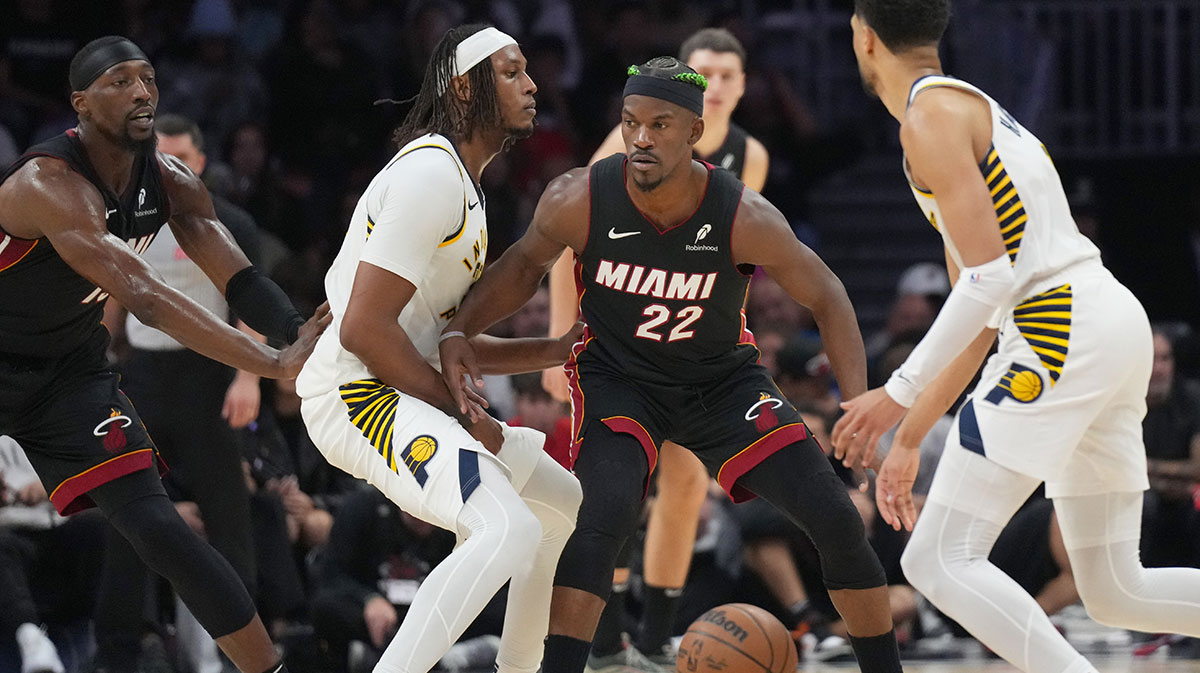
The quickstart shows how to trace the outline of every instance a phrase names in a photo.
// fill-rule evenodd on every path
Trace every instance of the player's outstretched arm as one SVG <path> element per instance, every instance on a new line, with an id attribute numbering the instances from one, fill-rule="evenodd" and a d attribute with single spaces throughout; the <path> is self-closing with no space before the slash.
<path id="1" fill-rule="evenodd" d="M 469 391 L 462 378 L 468 375 L 478 388 L 483 385 L 477 354 L 468 341 L 496 322 L 512 314 L 533 296 L 541 280 L 567 247 L 581 252 L 587 240 L 588 212 L 588 172 L 586 168 L 576 168 L 558 177 L 550 183 L 540 199 L 527 232 L 494 263 L 486 268 L 481 278 L 472 288 L 443 332 L 440 350 L 443 378 L 465 414 Z"/>
<path id="2" fill-rule="evenodd" d="M 272 378 L 295 377 L 307 354 L 296 351 L 289 356 L 252 340 L 192 300 L 164 283 L 158 273 L 136 254 L 129 245 L 111 234 L 106 226 L 104 201 L 95 187 L 58 160 L 34 159 L 32 169 L 21 171 L 11 179 L 14 190 L 6 200 L 6 211 L 16 221 L 37 222 L 39 236 L 46 236 L 64 261 L 78 273 L 109 294 L 146 325 L 162 330 L 190 349 L 234 367 Z M 321 315 L 314 323 L 322 330 L 329 318 Z"/>
<path id="3" fill-rule="evenodd" d="M 172 208 L 170 225 L 181 247 L 223 293 L 234 312 L 254 330 L 271 338 L 289 343 L 296 341 L 304 321 L 284 292 L 272 281 L 253 267 L 226 227 L 217 219 L 209 193 L 201 181 L 178 158 L 159 153 L 159 161 Z"/>
<path id="4" fill-rule="evenodd" d="M 471 345 L 475 352 L 481 373 L 491 375 L 508 375 L 560 368 L 569 357 L 571 348 L 582 337 L 583 323 L 577 321 L 574 326 L 558 337 L 548 338 L 499 338 L 484 334 L 471 338 Z"/>
<path id="5" fill-rule="evenodd" d="M 857 395 L 866 390 L 866 365 L 865 352 L 854 309 L 841 281 L 814 252 L 797 239 L 782 214 L 764 198 L 755 192 L 745 190 L 733 231 L 733 252 L 736 263 L 757 264 L 797 301 L 810 309 L 815 319 L 840 388 L 845 398 Z"/>
<path id="6" fill-rule="evenodd" d="M 565 250 L 549 272 L 549 323 L 548 336 L 557 337 L 571 330 L 579 316 L 578 299 L 574 276 L 574 258 L 571 250 Z M 569 402 L 570 395 L 567 377 L 561 368 L 555 367 L 547 369 L 543 372 L 543 387 L 556 401 Z M 618 124 L 610 132 L 588 162 L 588 166 L 615 153 L 623 153 L 625 148 L 621 133 L 621 128 Z"/>

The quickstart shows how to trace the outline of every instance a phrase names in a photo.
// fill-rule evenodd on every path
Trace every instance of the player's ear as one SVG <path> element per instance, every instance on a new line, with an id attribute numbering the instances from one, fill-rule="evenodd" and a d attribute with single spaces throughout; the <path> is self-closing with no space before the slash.
<path id="1" fill-rule="evenodd" d="M 75 91 L 71 93 L 70 100 L 72 106 L 76 113 L 81 117 L 86 117 L 90 116 L 85 93 L 82 91 Z"/>
<path id="2" fill-rule="evenodd" d="M 702 117 L 696 116 L 692 123 L 691 133 L 688 140 L 689 145 L 695 145 L 703 135 L 704 129 L 704 121 Z"/>
<path id="3" fill-rule="evenodd" d="M 469 76 L 463 75 L 461 76 L 455 76 L 451 78 L 451 85 L 458 100 L 464 103 L 470 102 L 470 85 Z"/>

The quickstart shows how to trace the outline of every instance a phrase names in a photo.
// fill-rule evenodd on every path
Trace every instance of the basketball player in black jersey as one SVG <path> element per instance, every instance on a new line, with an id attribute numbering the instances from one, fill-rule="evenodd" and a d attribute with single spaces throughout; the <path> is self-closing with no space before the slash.
<path id="1" fill-rule="evenodd" d="M 158 96 L 154 70 L 142 50 L 125 38 L 110 36 L 86 44 L 73 58 L 69 74 L 79 126 L 28 151 L 0 177 L 0 434 L 9 434 L 22 445 L 61 514 L 98 506 L 152 569 L 165 577 L 232 661 L 244 673 L 284 670 L 239 578 L 227 562 L 184 523 L 167 498 L 156 469 L 162 466 L 153 444 L 105 358 L 108 334 L 101 322 L 104 301 L 110 294 L 146 324 L 159 328 L 193 350 L 238 368 L 276 379 L 295 376 L 328 322 L 327 307 L 305 323 L 279 288 L 255 270 L 216 218 L 206 188 L 180 161 L 155 152 L 154 117 Z M 241 318 L 262 334 L 294 342 L 282 352 L 256 342 L 171 288 L 138 256 L 167 222 L 185 251 L 211 278 Z M 100 665 L 123 671 L 131 661 L 110 661 Z"/>
<path id="2" fill-rule="evenodd" d="M 727 173 L 692 159 L 692 148 L 703 133 L 703 77 L 674 58 L 662 57 L 630 70 L 621 115 L 626 152 L 553 180 L 540 201 L 527 233 L 484 273 L 442 335 L 443 378 L 465 405 L 468 388 L 464 375 L 481 384 L 469 338 L 522 306 L 565 247 L 574 250 L 582 313 L 588 327 L 567 365 L 572 387 L 575 470 L 585 492 L 576 529 L 558 565 L 543 667 L 546 673 L 581 673 L 610 586 L 616 554 L 636 524 L 641 500 L 662 442 L 671 440 L 690 449 L 735 501 L 761 496 L 781 509 L 810 535 L 821 555 L 824 579 L 848 629 L 862 669 L 871 673 L 901 671 L 881 565 L 866 541 L 862 522 L 822 450 L 760 364 L 742 313 L 750 273 L 757 264 L 814 314 L 842 389 L 850 396 L 865 388 L 865 358 L 854 312 L 839 280 L 814 253 L 796 239 L 785 219 L 771 204 Z"/>
<path id="3" fill-rule="evenodd" d="M 668 440 L 660 449 L 655 497 L 646 528 L 643 563 L 645 600 L 632 647 L 622 649 L 621 628 L 630 576 L 628 547 L 621 550 L 613 580 L 613 593 L 598 627 L 588 668 L 599 671 L 616 664 L 654 670 L 655 666 L 673 668 L 675 656 L 668 642 L 690 565 L 700 511 L 707 495 L 709 478 L 704 467 L 688 450 Z M 746 52 L 740 41 L 725 28 L 703 28 L 684 40 L 678 59 L 705 77 L 708 86 L 704 92 L 704 132 L 693 148 L 694 157 L 731 172 L 748 187 L 761 193 L 767 177 L 769 156 L 763 145 L 730 119 L 745 91 Z M 578 318 L 578 300 L 573 274 L 574 256 L 567 250 L 550 271 L 550 335 L 565 333 Z M 621 125 L 617 125 L 594 153 L 588 165 L 626 150 Z M 569 385 L 561 367 L 543 372 L 544 387 L 558 400 L 569 401 Z"/>

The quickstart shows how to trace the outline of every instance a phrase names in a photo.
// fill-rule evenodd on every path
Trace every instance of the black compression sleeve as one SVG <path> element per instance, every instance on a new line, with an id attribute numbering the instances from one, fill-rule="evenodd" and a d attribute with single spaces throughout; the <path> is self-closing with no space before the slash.
<path id="1" fill-rule="evenodd" d="M 272 339 L 293 343 L 298 337 L 298 330 L 305 321 L 279 286 L 251 265 L 234 274 L 227 283 L 225 294 L 226 301 L 240 319 L 256 331 Z"/>

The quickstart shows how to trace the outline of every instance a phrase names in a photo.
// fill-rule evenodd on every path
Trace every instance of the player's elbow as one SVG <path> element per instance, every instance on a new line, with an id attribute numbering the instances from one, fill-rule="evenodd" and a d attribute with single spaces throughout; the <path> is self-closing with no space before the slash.
<path id="1" fill-rule="evenodd" d="M 117 300 L 144 325 L 157 329 L 162 329 L 166 308 L 167 298 L 163 295 L 148 288 L 132 287 Z"/>
<path id="2" fill-rule="evenodd" d="M 363 325 L 358 313 L 348 309 L 340 324 L 339 331 L 339 340 L 343 348 L 361 360 L 369 351 L 369 328 Z"/>

